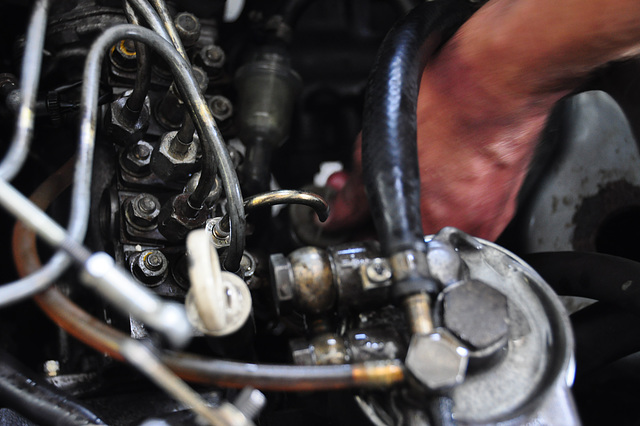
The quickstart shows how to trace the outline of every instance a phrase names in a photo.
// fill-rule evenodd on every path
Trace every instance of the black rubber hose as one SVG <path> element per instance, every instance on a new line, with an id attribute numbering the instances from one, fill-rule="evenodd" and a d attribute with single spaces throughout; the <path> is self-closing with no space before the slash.
<path id="1" fill-rule="evenodd" d="M 596 253 L 562 252 L 553 252 L 551 253 L 536 253 L 522 256 L 523 260 L 533 267 L 558 294 L 591 298 L 627 309 L 640 315 L 640 263 L 619 257 Z"/>
<path id="2" fill-rule="evenodd" d="M 576 375 L 579 379 L 594 370 L 607 365 L 624 357 L 640 351 L 640 317 L 632 313 L 622 310 L 617 307 L 601 303 L 596 303 L 577 312 L 571 316 L 576 345 L 575 351 L 576 359 Z"/>
<path id="3" fill-rule="evenodd" d="M 66 395 L 62 394 L 58 389 L 45 383 L 26 372 L 26 368 L 6 352 L 0 351 L 0 403 L 4 407 L 9 408 L 38 424 L 45 425 L 74 425 L 105 424 L 102 420 L 88 409 L 73 401 Z"/>
<path id="4" fill-rule="evenodd" d="M 417 121 L 416 113 L 419 83 L 426 61 L 458 28 L 477 9 L 470 1 L 454 0 L 437 0 L 422 3 L 394 25 L 380 47 L 368 84 L 365 99 L 362 152 L 365 187 L 383 252 L 387 255 L 410 249 L 425 250 L 420 209 L 420 178 L 417 154 Z"/>

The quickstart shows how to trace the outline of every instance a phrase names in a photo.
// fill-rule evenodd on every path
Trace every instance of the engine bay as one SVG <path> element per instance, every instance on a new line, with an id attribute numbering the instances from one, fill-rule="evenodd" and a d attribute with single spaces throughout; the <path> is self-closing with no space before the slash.
<path id="1" fill-rule="evenodd" d="M 598 72 L 582 89 L 559 102 L 548 123 L 519 198 L 516 216 L 495 244 L 448 226 L 433 235 L 423 235 L 415 189 L 415 148 L 415 114 L 402 115 L 402 107 L 417 96 L 421 59 L 415 53 L 435 39 L 441 44 L 481 5 L 474 1 L 352 0 L 208 0 L 36 0 L 30 3 L 4 0 L 0 20 L 0 122 L 4 153 L 0 165 L 0 232 L 5 270 L 0 288 L 0 424 L 227 425 L 369 424 L 438 425 L 467 424 L 634 424 L 639 418 L 634 406 L 640 337 L 637 330 L 638 218 L 640 202 L 640 156 L 635 136 L 637 60 L 616 63 Z M 354 142 L 363 130 L 363 171 L 374 216 L 363 224 L 339 232 L 323 229 L 336 190 L 330 181 L 353 168 Z"/>

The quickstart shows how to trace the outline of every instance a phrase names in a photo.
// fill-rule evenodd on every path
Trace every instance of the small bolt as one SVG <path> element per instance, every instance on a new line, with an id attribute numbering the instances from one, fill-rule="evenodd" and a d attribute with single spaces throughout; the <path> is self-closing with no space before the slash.
<path id="1" fill-rule="evenodd" d="M 153 252 L 145 257 L 144 260 L 145 265 L 151 270 L 156 271 L 162 268 L 163 264 L 163 260 L 161 256 L 156 252 Z"/>
<path id="2" fill-rule="evenodd" d="M 157 220 L 160 210 L 159 208 L 160 204 L 159 200 L 153 195 L 145 193 L 142 193 L 131 199 L 126 202 L 125 215 L 128 224 L 137 230 L 142 231 L 151 231 L 157 227 Z"/>
<path id="3" fill-rule="evenodd" d="M 212 48 L 208 48 L 206 51 L 206 57 L 211 60 L 213 61 L 217 61 L 221 59 L 223 55 L 222 55 L 220 50 Z"/>
<path id="4" fill-rule="evenodd" d="M 138 199 L 138 205 L 142 211 L 146 213 L 150 213 L 154 211 L 157 207 L 157 206 L 154 200 L 149 197 L 143 197 Z"/>
<path id="5" fill-rule="evenodd" d="M 392 273 L 388 263 L 385 259 L 376 258 L 367 266 L 366 270 L 367 278 L 374 283 L 381 283 L 387 281 L 392 278 Z"/>
<path id="6" fill-rule="evenodd" d="M 134 147 L 134 151 L 133 153 L 135 157 L 136 158 L 142 160 L 148 159 L 151 153 L 151 150 L 149 146 L 140 144 L 138 144 Z"/>
<path id="7" fill-rule="evenodd" d="M 166 278 L 168 267 L 168 262 L 165 256 L 160 250 L 146 250 L 131 258 L 131 272 L 141 282 L 149 286 L 154 286 L 159 284 Z"/>
<path id="8" fill-rule="evenodd" d="M 182 12 L 175 17 L 174 23 L 182 41 L 185 47 L 190 47 L 194 45 L 200 37 L 201 29 L 200 23 L 197 17 L 190 13 L 186 12 Z"/>
<path id="9" fill-rule="evenodd" d="M 233 112 L 233 108 L 231 102 L 225 96 L 215 95 L 209 102 L 211 112 L 215 119 L 219 122 L 223 122 L 227 120 L 232 116 Z"/>
<path id="10" fill-rule="evenodd" d="M 59 374 L 60 370 L 60 366 L 59 361 L 55 360 L 47 360 L 44 364 L 44 370 L 45 374 L 49 377 L 55 377 Z"/>
<path id="11" fill-rule="evenodd" d="M 234 404 L 240 412 L 242 412 L 247 419 L 256 419 L 262 410 L 266 402 L 266 398 L 260 391 L 246 386 L 238 395 L 234 400 Z"/>

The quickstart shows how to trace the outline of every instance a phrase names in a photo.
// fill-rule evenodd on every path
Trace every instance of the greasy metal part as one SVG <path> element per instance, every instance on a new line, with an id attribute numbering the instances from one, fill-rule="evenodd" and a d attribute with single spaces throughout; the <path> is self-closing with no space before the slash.
<path id="1" fill-rule="evenodd" d="M 139 177 L 147 176 L 150 172 L 150 165 L 152 154 L 154 150 L 152 145 L 147 142 L 140 140 L 130 146 L 121 153 L 119 160 L 120 166 L 122 167 L 123 171 L 132 176 Z"/>
<path id="2" fill-rule="evenodd" d="M 142 43 L 136 42 L 135 47 L 137 63 L 137 69 L 133 92 L 127 102 L 127 108 L 133 112 L 141 110 L 146 100 L 151 82 L 151 59 L 146 46 Z M 127 0 L 123 0 L 123 7 L 129 23 L 135 25 L 140 25 L 140 21 L 136 13 Z"/>
<path id="3" fill-rule="evenodd" d="M 168 261 L 163 253 L 158 250 L 146 250 L 132 257 L 130 261 L 130 270 L 132 275 L 147 286 L 152 287 L 157 285 L 166 279 L 168 272 Z"/>
<path id="4" fill-rule="evenodd" d="M 223 386 L 240 387 L 251 385 L 267 390 L 289 391 L 343 389 L 357 387 L 379 388 L 392 386 L 404 380 L 404 371 L 401 362 L 372 362 L 346 366 L 301 367 L 293 366 L 252 364 L 222 361 L 184 354 L 164 353 L 161 359 L 184 379 Z M 36 301 L 55 323 L 72 335 L 101 353 L 105 353 L 117 360 L 123 361 L 119 349 L 129 337 L 99 320 L 92 317 L 76 305 L 56 288 L 52 287 L 36 297 Z M 23 276 L 38 270 L 41 266 L 36 247 L 35 234 L 19 223 L 15 227 L 14 246 L 14 257 L 19 273 Z M 66 186 L 55 186 L 49 191 L 51 182 L 46 182 L 36 192 L 38 196 L 36 203 L 42 208 L 46 208 Z"/>
<path id="5" fill-rule="evenodd" d="M 177 347 L 185 343 L 191 338 L 191 330 L 183 307 L 173 303 L 165 303 L 152 293 L 135 283 L 127 272 L 115 267 L 113 259 L 105 253 L 98 253 L 91 255 L 87 249 L 70 239 L 65 230 L 5 181 L 0 180 L 0 204 L 41 236 L 49 244 L 56 248 L 65 250 L 78 263 L 82 264 L 84 269 L 81 277 L 84 283 L 109 300 L 119 309 L 126 313 L 131 313 L 162 333 Z"/>
<path id="6" fill-rule="evenodd" d="M 222 194 L 222 186 L 219 178 L 216 178 L 213 186 L 204 202 L 205 207 L 209 209 L 213 208 L 216 202 L 218 201 Z M 186 193 L 192 193 L 197 185 L 199 181 L 201 173 L 199 172 L 194 173 L 185 186 L 184 191 Z"/>
<path id="7" fill-rule="evenodd" d="M 289 259 L 291 266 L 293 279 L 295 284 L 293 287 L 293 302 L 294 308 L 302 312 L 310 314 L 324 312 L 330 309 L 334 306 L 336 299 L 336 292 L 333 282 L 333 277 L 330 258 L 325 251 L 311 247 L 307 247 L 296 250 L 289 255 Z"/>
<path id="8" fill-rule="evenodd" d="M 188 201 L 190 194 L 184 193 L 172 197 L 163 205 L 158 218 L 158 228 L 161 234 L 170 241 L 183 241 L 189 232 L 195 229 L 200 228 L 205 226 L 207 219 L 207 212 L 205 209 L 195 210 L 189 205 Z"/>
<path id="9" fill-rule="evenodd" d="M 297 190 L 277 190 L 255 195 L 244 199 L 244 208 L 247 213 L 258 208 L 287 204 L 303 205 L 311 207 L 315 211 L 318 218 L 323 223 L 328 217 L 330 209 L 328 204 L 323 198 L 316 194 L 310 192 Z M 229 223 L 229 218 L 226 214 L 221 221 L 221 227 Z M 228 230 L 228 224 L 225 230 Z"/>
<path id="10" fill-rule="evenodd" d="M 111 103 L 105 115 L 104 120 L 105 133 L 116 143 L 121 146 L 128 146 L 142 139 L 149 125 L 150 111 L 151 110 L 148 98 L 145 98 L 140 110 L 136 111 L 129 110 L 128 102 L 133 91 L 127 91 L 120 97 Z"/>
<path id="11" fill-rule="evenodd" d="M 417 293 L 407 297 L 403 301 L 407 319 L 409 323 L 412 334 L 421 334 L 425 335 L 430 333 L 433 331 L 434 327 L 431 313 L 430 298 L 427 293 Z"/>
<path id="12" fill-rule="evenodd" d="M 274 254 L 270 258 L 273 291 L 277 309 L 285 311 L 294 308 L 304 313 L 317 313 L 326 311 L 335 305 L 342 310 L 375 306 L 388 302 L 391 284 L 391 273 L 386 260 L 378 258 L 380 248 L 372 242 L 339 245 L 325 250 L 312 247 L 301 248 L 291 253 L 288 258 L 280 254 Z"/>
<path id="13" fill-rule="evenodd" d="M 219 46 L 213 44 L 209 44 L 202 47 L 196 54 L 194 61 L 195 64 L 202 67 L 207 73 L 210 78 L 215 78 L 219 77 L 223 69 L 226 59 L 225 51 Z"/>
<path id="14" fill-rule="evenodd" d="M 439 328 L 426 333 L 413 333 L 405 361 L 406 368 L 428 389 L 432 391 L 444 391 L 459 385 L 464 382 L 468 361 L 468 350 L 447 329 Z"/>
<path id="15" fill-rule="evenodd" d="M 196 141 L 185 145 L 186 150 L 180 150 L 176 149 L 176 139 L 179 131 L 174 131 L 163 134 L 157 149 L 152 152 L 150 166 L 154 174 L 164 181 L 169 182 L 182 180 L 195 171 L 198 165 L 198 151 L 199 139 L 195 135 Z"/>
<path id="16" fill-rule="evenodd" d="M 137 54 L 134 42 L 129 40 L 122 40 L 116 44 L 109 52 L 109 58 L 112 65 L 124 72 L 131 72 L 137 68 L 136 62 Z"/>
<path id="17" fill-rule="evenodd" d="M 94 253 L 83 264 L 84 269 L 80 277 L 84 284 L 98 292 L 104 297 L 113 303 L 115 307 L 125 313 L 129 313 L 150 327 L 160 332 L 169 340 L 172 345 L 180 347 L 186 344 L 191 338 L 193 332 L 189 322 L 183 305 L 173 302 L 165 302 L 149 290 L 135 283 L 130 273 L 116 266 L 112 258 L 105 253 Z"/>
<path id="18" fill-rule="evenodd" d="M 39 0 L 34 2 L 32 14 L 29 23 L 21 68 L 20 97 L 21 101 L 13 137 L 7 152 L 0 165 L 0 179 L 11 181 L 20 170 L 28 154 L 32 135 L 35 116 L 35 107 L 42 60 L 42 55 L 47 24 L 47 18 L 49 7 L 49 0 Z"/>
<path id="19" fill-rule="evenodd" d="M 139 231 L 149 231 L 156 228 L 161 205 L 157 197 L 147 193 L 142 193 L 132 198 L 127 199 L 123 208 L 127 226 L 130 226 Z"/>
<path id="20" fill-rule="evenodd" d="M 323 333 L 314 337 L 310 340 L 297 339 L 290 342 L 292 357 L 295 364 L 300 365 L 331 365 L 364 362 L 376 360 L 380 361 L 384 360 L 397 359 L 404 353 L 404 346 L 401 342 L 400 334 L 394 329 L 388 328 L 351 329 L 346 336 L 339 336 L 333 333 Z"/>

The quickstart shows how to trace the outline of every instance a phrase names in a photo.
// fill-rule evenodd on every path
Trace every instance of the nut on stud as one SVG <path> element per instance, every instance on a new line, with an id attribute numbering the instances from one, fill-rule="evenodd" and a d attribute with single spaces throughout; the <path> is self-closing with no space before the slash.
<path id="1" fill-rule="evenodd" d="M 159 200 L 153 195 L 145 193 L 141 193 L 134 197 L 125 201 L 125 218 L 128 225 L 132 226 L 136 230 L 144 232 L 154 230 L 157 226 L 157 219 L 159 215 L 161 205 Z"/>

